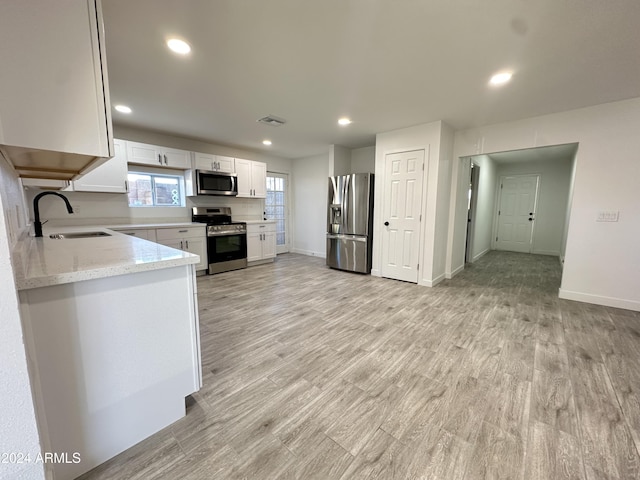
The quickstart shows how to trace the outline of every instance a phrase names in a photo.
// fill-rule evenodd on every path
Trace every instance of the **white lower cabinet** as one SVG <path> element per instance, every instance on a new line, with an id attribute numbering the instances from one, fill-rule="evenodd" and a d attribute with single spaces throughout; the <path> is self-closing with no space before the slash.
<path id="1" fill-rule="evenodd" d="M 41 435 L 47 450 L 62 455 L 77 452 L 82 461 L 46 462 L 46 479 L 71 480 L 79 476 L 185 416 L 185 398 L 202 388 L 199 326 L 193 265 L 175 267 L 87 280 L 20 291 L 21 312 L 29 361 Z"/>
<path id="2" fill-rule="evenodd" d="M 206 224 L 201 226 L 161 228 L 156 229 L 156 242 L 169 247 L 189 252 L 200 256 L 200 262 L 194 266 L 197 272 L 208 268 L 206 237 Z"/>
<path id="3" fill-rule="evenodd" d="M 263 263 L 273 261 L 276 256 L 276 227 L 274 222 L 267 222 L 263 223 L 247 224 L 247 261 L 250 263 L 255 262 Z"/>

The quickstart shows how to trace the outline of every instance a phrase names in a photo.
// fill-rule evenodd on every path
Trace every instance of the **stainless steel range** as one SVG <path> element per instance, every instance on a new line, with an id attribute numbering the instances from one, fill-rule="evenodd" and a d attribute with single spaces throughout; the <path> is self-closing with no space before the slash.
<path id="1" fill-rule="evenodd" d="M 208 273 L 213 274 L 247 267 L 247 245 L 246 222 L 231 222 L 231 209 L 227 207 L 192 207 L 192 222 L 207 223 L 207 235 Z"/>

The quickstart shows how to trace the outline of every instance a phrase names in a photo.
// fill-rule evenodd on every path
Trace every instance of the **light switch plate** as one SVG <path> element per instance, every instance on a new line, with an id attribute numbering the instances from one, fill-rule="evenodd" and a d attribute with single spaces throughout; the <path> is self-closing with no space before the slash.
<path id="1" fill-rule="evenodd" d="M 599 222 L 616 222 L 618 221 L 619 213 L 618 211 L 598 211 L 596 221 Z"/>

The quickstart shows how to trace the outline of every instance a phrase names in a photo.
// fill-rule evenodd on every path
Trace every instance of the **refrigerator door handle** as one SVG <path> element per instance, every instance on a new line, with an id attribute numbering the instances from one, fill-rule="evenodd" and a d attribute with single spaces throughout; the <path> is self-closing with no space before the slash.
<path id="1" fill-rule="evenodd" d="M 368 237 L 351 235 L 341 235 L 327 234 L 326 238 L 329 239 L 338 239 L 354 241 L 363 242 L 367 242 Z"/>

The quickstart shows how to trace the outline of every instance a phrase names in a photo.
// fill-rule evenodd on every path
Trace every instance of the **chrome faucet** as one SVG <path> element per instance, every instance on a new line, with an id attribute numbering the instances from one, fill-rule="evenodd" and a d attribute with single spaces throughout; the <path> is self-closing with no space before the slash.
<path id="1" fill-rule="evenodd" d="M 33 201 L 34 219 L 34 225 L 35 237 L 42 237 L 42 223 L 40 222 L 39 205 L 39 201 L 43 196 L 50 195 L 54 195 L 62 198 L 66 205 L 67 210 L 69 214 L 73 214 L 73 209 L 68 200 L 65 196 L 59 193 L 51 191 L 46 191 L 39 194 L 35 197 Z"/>

